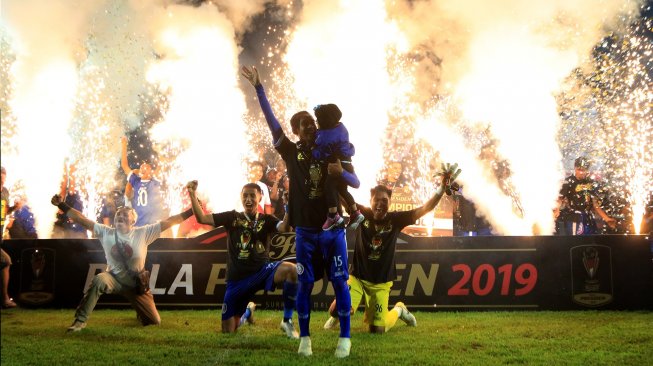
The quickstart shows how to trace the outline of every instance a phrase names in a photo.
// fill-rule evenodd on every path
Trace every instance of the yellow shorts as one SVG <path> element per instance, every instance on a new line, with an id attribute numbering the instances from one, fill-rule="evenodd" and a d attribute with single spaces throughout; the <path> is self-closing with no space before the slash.
<path id="1" fill-rule="evenodd" d="M 365 299 L 366 312 L 365 313 L 367 323 L 377 326 L 386 326 L 385 320 L 388 310 L 388 306 L 390 291 L 393 281 L 382 283 L 374 283 L 358 279 L 350 274 L 348 283 L 350 290 L 352 308 L 355 310 L 360 306 L 362 300 Z"/>

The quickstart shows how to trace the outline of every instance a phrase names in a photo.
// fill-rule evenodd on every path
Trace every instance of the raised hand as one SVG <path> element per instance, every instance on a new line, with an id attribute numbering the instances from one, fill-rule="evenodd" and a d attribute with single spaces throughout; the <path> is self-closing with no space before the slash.
<path id="1" fill-rule="evenodd" d="M 196 180 L 194 180 L 187 183 L 186 188 L 190 195 L 191 194 L 195 194 L 198 186 L 198 181 Z"/>
<path id="2" fill-rule="evenodd" d="M 250 69 L 245 66 L 244 65 L 241 69 L 241 75 L 245 77 L 251 84 L 251 85 L 255 87 L 261 84 L 258 72 L 255 66 L 254 66 Z"/>
<path id="3" fill-rule="evenodd" d="M 454 181 L 459 175 L 462 171 L 462 170 L 458 168 L 458 164 L 456 163 L 452 165 L 448 163 L 442 163 L 440 172 L 435 175 L 437 176 L 441 176 L 441 185 L 447 195 L 452 195 L 453 191 L 457 191 L 459 189 L 459 185 Z"/>
<path id="4" fill-rule="evenodd" d="M 57 206 L 61 203 L 63 202 L 61 196 L 59 194 L 55 194 L 51 199 L 51 203 L 55 206 Z"/>

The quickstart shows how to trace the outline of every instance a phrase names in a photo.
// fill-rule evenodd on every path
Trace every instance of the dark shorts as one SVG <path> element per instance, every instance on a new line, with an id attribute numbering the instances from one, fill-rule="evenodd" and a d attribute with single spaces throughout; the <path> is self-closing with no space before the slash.
<path id="1" fill-rule="evenodd" d="M 257 272 L 246 278 L 235 281 L 227 281 L 226 286 L 226 290 L 222 307 L 222 320 L 226 320 L 236 316 L 241 316 L 245 311 L 247 304 L 255 293 L 260 290 L 271 291 L 275 289 L 274 279 L 274 275 L 278 267 L 283 262 L 277 261 L 266 264 Z"/>

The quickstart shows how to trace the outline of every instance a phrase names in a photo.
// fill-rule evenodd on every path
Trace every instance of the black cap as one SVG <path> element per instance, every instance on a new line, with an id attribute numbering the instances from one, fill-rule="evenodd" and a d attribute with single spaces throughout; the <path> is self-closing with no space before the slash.
<path id="1" fill-rule="evenodd" d="M 591 163 L 589 159 L 581 156 L 576 159 L 574 163 L 574 167 L 576 168 L 589 169 Z"/>
<path id="2" fill-rule="evenodd" d="M 315 107 L 314 110 L 315 114 L 319 128 L 324 129 L 329 129 L 335 127 L 339 122 L 342 116 L 342 113 L 338 107 L 334 104 L 323 104 Z"/>

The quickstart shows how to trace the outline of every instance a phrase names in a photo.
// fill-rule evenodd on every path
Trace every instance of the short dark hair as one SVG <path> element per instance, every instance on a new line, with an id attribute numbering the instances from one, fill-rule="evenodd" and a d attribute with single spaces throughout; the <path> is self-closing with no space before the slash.
<path id="1" fill-rule="evenodd" d="M 303 118 L 308 117 L 313 120 L 315 120 L 314 119 L 310 113 L 306 111 L 301 111 L 296 113 L 291 117 L 290 122 L 291 127 L 292 131 L 294 134 L 298 134 L 300 125 L 300 122 Z"/>
<path id="2" fill-rule="evenodd" d="M 258 184 L 254 183 L 247 183 L 242 187 L 241 192 L 247 188 L 251 188 L 257 190 L 259 194 L 263 195 L 261 187 Z"/>
<path id="3" fill-rule="evenodd" d="M 591 162 L 587 157 L 581 156 L 576 159 L 574 163 L 574 167 L 576 168 L 589 169 L 590 165 L 591 167 Z"/>
<path id="4" fill-rule="evenodd" d="M 385 192 L 388 196 L 390 199 L 392 195 L 392 190 L 386 186 L 384 185 L 378 185 L 376 186 L 370 190 L 371 198 L 372 198 L 378 194 L 378 193 Z"/>
<path id="5" fill-rule="evenodd" d="M 320 129 L 330 129 L 336 126 L 340 121 L 342 117 L 342 113 L 338 106 L 334 104 L 323 104 L 315 107 L 314 110 L 318 125 Z"/>

